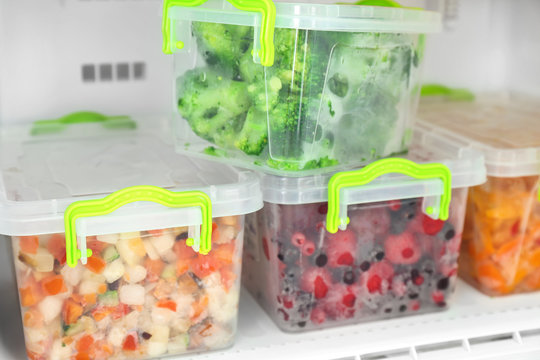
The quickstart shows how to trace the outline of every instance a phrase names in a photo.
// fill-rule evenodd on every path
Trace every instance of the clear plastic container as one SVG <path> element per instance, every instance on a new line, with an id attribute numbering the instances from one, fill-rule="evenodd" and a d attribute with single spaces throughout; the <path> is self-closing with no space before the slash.
<path id="1" fill-rule="evenodd" d="M 470 188 L 466 222 L 460 259 L 460 273 L 463 278 L 488 295 L 499 295 L 540 290 L 540 195 L 539 191 L 540 171 L 540 107 L 535 99 L 482 97 L 476 102 L 453 102 L 431 101 L 423 105 L 421 113 L 422 126 L 444 136 L 452 137 L 464 145 L 482 151 L 485 155 L 488 179 L 487 183 Z"/>
<path id="2" fill-rule="evenodd" d="M 421 10 L 353 5 L 330 5 L 299 3 L 275 3 L 275 27 L 266 25 L 257 13 L 240 11 L 224 0 L 211 0 L 199 7 L 181 7 L 181 1 L 166 1 L 164 18 L 165 52 L 174 53 L 176 82 L 175 89 L 175 112 L 177 148 L 196 155 L 218 157 L 220 161 L 279 175 L 301 176 L 366 164 L 376 159 L 408 150 L 417 104 L 426 33 L 438 31 L 440 27 L 440 14 Z M 266 34 L 274 44 L 260 40 Z"/>
<path id="3" fill-rule="evenodd" d="M 145 131 L 143 122 L 130 122 L 128 128 L 105 129 L 99 124 L 58 125 L 46 123 L 33 127 L 3 128 L 0 143 L 0 235 L 11 241 L 28 359 L 143 359 L 223 348 L 232 344 L 236 330 L 237 308 L 239 299 L 244 215 L 259 209 L 263 205 L 259 182 L 254 174 L 201 160 L 195 161 L 178 154 L 156 134 Z M 158 127 L 159 122 L 152 118 L 148 127 Z M 208 234 L 211 238 L 211 248 L 208 253 Z M 192 202 L 191 196 L 201 200 Z"/>
<path id="4" fill-rule="evenodd" d="M 415 137 L 408 158 L 426 167 L 439 163 L 444 164 L 451 173 L 448 177 L 451 183 L 444 183 L 438 177 L 410 178 L 403 174 L 387 174 L 368 184 L 349 188 L 344 186 L 340 193 L 340 211 L 346 211 L 349 221 L 348 226 L 344 215 L 338 232 L 329 232 L 328 225 L 334 223 L 335 196 L 329 188 L 334 186 L 336 175 L 321 175 L 298 178 L 287 178 L 267 175 L 262 178 L 264 208 L 246 218 L 246 240 L 244 249 L 243 284 L 283 331 L 295 332 L 443 310 L 450 304 L 457 277 L 457 264 L 465 213 L 465 208 L 468 188 L 485 181 L 485 169 L 482 156 L 478 152 L 461 150 L 459 146 L 443 138 L 433 139 L 429 132 L 415 131 Z M 446 193 L 451 194 L 447 218 L 432 212 L 441 204 Z M 389 160 L 380 160 L 364 168 L 362 172 L 375 164 L 380 164 Z"/>

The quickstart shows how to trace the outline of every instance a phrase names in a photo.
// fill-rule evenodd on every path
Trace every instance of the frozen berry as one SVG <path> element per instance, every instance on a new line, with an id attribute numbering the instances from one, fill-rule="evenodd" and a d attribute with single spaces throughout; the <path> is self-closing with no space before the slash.
<path id="1" fill-rule="evenodd" d="M 294 304 L 293 299 L 295 297 L 288 295 L 284 295 L 286 296 L 282 296 L 279 300 L 287 310 L 293 308 Z"/>
<path id="2" fill-rule="evenodd" d="M 306 326 L 306 322 L 305 321 L 301 321 L 296 324 L 301 328 L 304 328 Z"/>
<path id="3" fill-rule="evenodd" d="M 441 278 L 437 283 L 437 288 L 440 290 L 446 290 L 448 288 L 449 284 L 449 278 Z"/>
<path id="4" fill-rule="evenodd" d="M 438 233 L 443 227 L 444 225 L 444 221 L 437 219 L 433 219 L 427 215 L 426 214 L 422 214 L 422 224 L 423 232 L 428 235 L 434 235 Z"/>
<path id="5" fill-rule="evenodd" d="M 278 309 L 277 311 L 282 315 L 284 321 L 288 321 L 289 319 L 289 315 L 286 311 L 282 309 Z"/>
<path id="6" fill-rule="evenodd" d="M 388 308 L 384 309 L 384 312 L 388 314 L 392 312 L 392 308 Z"/>
<path id="7" fill-rule="evenodd" d="M 365 208 L 355 212 L 351 217 L 350 225 L 355 232 L 360 235 L 365 234 L 372 234 L 371 239 L 373 239 L 375 235 L 381 235 L 388 232 L 390 225 L 391 219 L 385 207 L 380 206 L 378 207 Z M 368 237 L 363 237 L 367 239 Z"/>
<path id="8" fill-rule="evenodd" d="M 394 270 L 392 265 L 388 261 L 384 260 L 384 261 L 376 263 L 371 266 L 369 271 L 362 273 L 361 278 L 361 284 L 365 284 L 369 293 L 376 293 L 385 294 L 392 283 L 392 279 L 394 275 Z"/>
<path id="9" fill-rule="evenodd" d="M 405 305 L 400 305 L 399 310 L 401 312 L 403 312 L 407 310 L 407 306 Z"/>
<path id="10" fill-rule="evenodd" d="M 265 256 L 268 261 L 270 260 L 269 251 L 268 241 L 264 236 L 262 239 L 263 251 Z"/>
<path id="11" fill-rule="evenodd" d="M 315 244 L 311 241 L 309 240 L 305 240 L 301 248 L 301 250 L 302 254 L 309 257 L 310 256 L 314 254 L 315 250 Z"/>
<path id="12" fill-rule="evenodd" d="M 420 302 L 416 300 L 415 301 L 411 301 L 409 305 L 410 310 L 414 311 L 418 311 L 420 308 Z"/>
<path id="13" fill-rule="evenodd" d="M 368 271 L 371 265 L 370 263 L 371 262 L 365 261 L 360 265 L 360 269 L 363 271 Z"/>
<path id="14" fill-rule="evenodd" d="M 449 241 L 455 237 L 456 233 L 454 228 L 451 223 L 447 222 L 446 222 L 443 227 L 443 228 L 439 234 L 437 235 L 441 237 L 442 237 L 443 240 L 448 241 Z"/>
<path id="15" fill-rule="evenodd" d="M 313 294 L 316 299 L 320 299 L 326 296 L 328 292 L 329 287 L 331 283 L 331 277 L 327 270 L 323 268 L 311 268 L 304 271 L 302 276 L 301 283 L 301 288 L 305 291 Z"/>
<path id="16" fill-rule="evenodd" d="M 326 319 L 326 315 L 324 309 L 320 308 L 321 307 L 317 307 L 313 309 L 310 316 L 311 321 L 315 324 L 320 324 L 324 323 Z"/>
<path id="17" fill-rule="evenodd" d="M 301 248 L 306 240 L 306 238 L 304 234 L 300 232 L 295 232 L 291 237 L 291 243 L 295 246 L 299 248 Z"/>
<path id="18" fill-rule="evenodd" d="M 330 318 L 338 320 L 350 318 L 354 315 L 357 299 L 351 287 L 341 284 L 337 284 L 332 286 L 327 297 L 325 298 L 323 302 L 326 313 Z"/>
<path id="19" fill-rule="evenodd" d="M 394 264 L 402 264 L 406 265 L 415 263 L 421 258 L 421 248 L 410 233 L 403 233 L 399 235 L 389 235 L 385 242 L 385 248 L 386 258 Z"/>
<path id="20" fill-rule="evenodd" d="M 354 272 L 351 270 L 347 270 L 343 275 L 343 282 L 348 285 L 352 285 L 355 281 L 356 280 L 356 276 Z"/>
<path id="21" fill-rule="evenodd" d="M 279 260 L 285 264 L 293 264 L 298 260 L 300 253 L 300 252 L 297 248 L 289 246 L 282 245 L 279 252 L 277 256 Z"/>
<path id="22" fill-rule="evenodd" d="M 382 261 L 384 259 L 385 253 L 381 251 L 378 251 L 375 255 L 375 259 L 378 261 Z"/>
<path id="23" fill-rule="evenodd" d="M 417 299 L 419 295 L 417 294 L 419 293 L 413 293 L 415 292 L 411 293 L 408 295 L 409 299 Z"/>
<path id="24" fill-rule="evenodd" d="M 357 248 L 357 243 L 355 235 L 352 231 L 348 230 L 343 231 L 339 231 L 335 234 L 331 235 L 327 244 L 326 251 L 328 258 L 328 265 L 332 267 L 347 266 L 353 265 Z"/>
<path id="25" fill-rule="evenodd" d="M 322 204 L 318 207 L 318 213 L 322 215 L 326 215 L 328 211 L 328 204 L 326 203 Z"/>
<path id="26" fill-rule="evenodd" d="M 284 277 L 293 281 L 299 280 L 301 274 L 301 270 L 299 266 L 295 265 L 291 265 L 287 267 L 283 272 Z"/>
<path id="27" fill-rule="evenodd" d="M 316 266 L 320 267 L 324 267 L 327 263 L 328 262 L 328 258 L 324 253 L 320 253 L 320 254 L 316 256 L 315 261 Z"/>
<path id="28" fill-rule="evenodd" d="M 441 304 L 444 303 L 444 294 L 440 291 L 435 291 L 432 293 L 432 297 L 433 301 L 437 304 Z"/>
<path id="29" fill-rule="evenodd" d="M 398 200 L 392 200 L 388 201 L 388 207 L 393 211 L 398 211 L 401 207 L 401 202 Z"/>

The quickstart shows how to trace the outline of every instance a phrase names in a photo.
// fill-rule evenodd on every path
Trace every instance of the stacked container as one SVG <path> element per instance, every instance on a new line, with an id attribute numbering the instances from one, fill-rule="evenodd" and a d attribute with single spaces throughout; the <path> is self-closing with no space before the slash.
<path id="1" fill-rule="evenodd" d="M 410 143 L 420 86 L 420 75 L 423 59 L 425 34 L 440 30 L 440 14 L 420 10 L 352 4 L 330 5 L 299 3 L 273 3 L 269 1 L 253 1 L 250 8 L 238 1 L 213 0 L 189 2 L 181 0 L 166 0 L 164 6 L 164 52 L 174 53 L 176 81 L 175 91 L 177 149 L 194 155 L 219 157 L 220 161 L 279 175 L 294 176 L 330 172 L 337 169 L 365 165 L 377 159 L 406 151 Z M 381 1 L 388 6 L 397 6 L 393 1 Z"/>
<path id="2" fill-rule="evenodd" d="M 232 344 L 236 330 L 240 282 L 244 215 L 257 210 L 262 206 L 259 181 L 252 173 L 179 155 L 155 133 L 126 118 L 106 118 L 90 112 L 66 117 L 59 121 L 43 122 L 33 127 L 4 128 L 0 144 L 0 234 L 11 239 L 27 351 L 29 359 L 103 359 L 146 358 L 222 348 Z M 99 123 L 68 125 L 76 120 L 102 118 Z M 149 126 L 160 127 L 154 118 Z"/>
<path id="3" fill-rule="evenodd" d="M 357 171 L 297 178 L 285 178 L 268 175 L 262 177 L 264 208 L 247 219 L 243 277 L 244 284 L 280 328 L 286 331 L 299 331 L 436 311 L 447 307 L 456 284 L 458 255 L 461 242 L 468 188 L 485 182 L 483 158 L 479 153 L 461 149 L 459 144 L 442 137 L 435 137 L 422 129 L 417 129 L 407 159 L 384 159 Z M 353 179 L 352 184 L 335 184 L 341 175 Z M 365 181 L 384 173 L 379 179 L 365 185 Z M 409 173 L 405 170 L 410 166 L 415 169 Z M 402 172 L 411 176 L 387 173 Z M 331 227 L 340 223 L 340 230 Z"/>
<path id="4" fill-rule="evenodd" d="M 424 103 L 421 111 L 422 125 L 434 133 L 454 139 L 464 145 L 481 151 L 485 154 L 488 178 L 485 184 L 470 188 L 467 216 L 460 265 L 461 276 L 488 295 L 500 295 L 540 290 L 540 194 L 539 190 L 540 170 L 540 108 L 535 100 L 520 98 L 501 98 L 485 97 L 476 102 L 455 102 L 433 101 Z"/>

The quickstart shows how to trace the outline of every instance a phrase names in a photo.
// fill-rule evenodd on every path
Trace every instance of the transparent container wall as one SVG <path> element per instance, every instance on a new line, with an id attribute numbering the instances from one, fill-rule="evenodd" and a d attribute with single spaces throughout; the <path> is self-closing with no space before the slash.
<path id="1" fill-rule="evenodd" d="M 265 203 L 264 209 L 247 217 L 243 281 L 245 286 L 282 330 L 294 332 L 437 311 L 447 307 L 456 284 L 458 257 L 465 214 L 467 188 L 453 190 L 449 221 L 432 220 L 421 212 L 421 199 L 413 199 L 349 206 L 348 213 L 350 220 L 347 230 L 330 235 L 325 229 L 327 204 L 283 205 Z"/>
<path id="2" fill-rule="evenodd" d="M 66 266 L 64 234 L 20 237 L 12 237 L 13 251 L 27 352 L 30 359 L 147 359 L 169 354 L 173 355 L 223 348 L 232 345 L 236 331 L 243 236 L 243 216 L 218 218 L 214 220 L 213 247 L 208 255 L 199 255 L 184 244 L 188 235 L 187 228 L 178 228 L 106 235 L 88 238 L 88 246 L 93 252 L 86 266 L 79 263 L 74 269 Z"/>
<path id="3" fill-rule="evenodd" d="M 486 183 L 470 189 L 462 255 L 460 259 L 460 272 L 461 276 L 485 293 L 491 295 L 499 295 L 540 290 L 540 203 L 537 197 L 539 176 L 527 176 L 510 178 L 489 177 Z"/>
<path id="4" fill-rule="evenodd" d="M 275 33 L 275 62 L 271 68 L 254 63 L 252 54 L 254 34 L 253 27 L 197 22 L 178 21 L 175 31 L 188 37 L 185 48 L 175 54 L 176 72 L 176 96 L 179 121 L 178 127 L 179 149 L 221 157 L 225 161 L 280 174 L 301 170 L 315 172 L 317 168 L 360 165 L 379 158 L 406 151 L 408 147 L 418 98 L 420 68 L 423 50 L 423 35 L 337 32 L 303 30 L 276 28 Z"/>

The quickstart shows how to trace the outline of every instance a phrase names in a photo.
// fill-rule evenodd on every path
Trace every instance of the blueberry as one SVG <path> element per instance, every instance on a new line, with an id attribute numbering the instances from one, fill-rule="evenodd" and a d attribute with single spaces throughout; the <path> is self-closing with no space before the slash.
<path id="1" fill-rule="evenodd" d="M 118 290 L 120 282 L 120 279 L 117 280 L 113 282 L 108 284 L 108 290 L 110 291 L 114 291 Z"/>
<path id="2" fill-rule="evenodd" d="M 387 308 L 383 311 L 386 313 L 391 313 L 392 311 L 392 309 L 391 308 Z"/>
<path id="3" fill-rule="evenodd" d="M 292 281 L 296 281 L 299 280 L 301 273 L 301 268 L 295 265 L 290 265 L 292 266 L 289 266 L 285 269 L 284 274 L 285 278 L 286 278 Z"/>
<path id="4" fill-rule="evenodd" d="M 399 307 L 399 311 L 402 312 L 406 311 L 407 307 L 406 305 L 402 305 Z"/>
<path id="5" fill-rule="evenodd" d="M 302 328 L 306 326 L 306 322 L 305 321 L 301 321 L 297 323 L 298 326 Z"/>
<path id="6" fill-rule="evenodd" d="M 289 295 L 294 293 L 296 290 L 296 286 L 293 280 L 291 280 L 287 278 L 284 278 L 282 284 L 282 293 L 285 294 Z"/>
<path id="7" fill-rule="evenodd" d="M 315 264 L 319 267 L 324 267 L 327 263 L 328 259 L 326 255 L 324 253 L 320 253 L 315 259 Z"/>
<path id="8" fill-rule="evenodd" d="M 408 295 L 409 299 L 414 300 L 412 299 L 417 299 L 419 295 L 416 293 L 411 293 Z"/>
<path id="9" fill-rule="evenodd" d="M 449 241 L 449 240 L 453 239 L 456 234 L 455 230 L 452 224 L 448 222 L 446 222 L 443 227 L 441 231 L 439 232 L 437 236 L 441 238 L 445 241 Z"/>
<path id="10" fill-rule="evenodd" d="M 345 272 L 343 276 L 343 282 L 346 284 L 350 285 L 354 283 L 356 279 L 356 275 L 355 274 L 352 270 L 349 270 Z"/>
<path id="11" fill-rule="evenodd" d="M 375 257 L 377 261 L 382 261 L 384 259 L 385 253 L 382 251 L 380 251 L 375 254 Z"/>
<path id="12" fill-rule="evenodd" d="M 441 278 L 437 283 L 437 288 L 440 290 L 446 290 L 448 288 L 449 284 L 449 279 L 447 278 Z"/>
<path id="13" fill-rule="evenodd" d="M 411 277 L 413 281 L 420 275 L 419 271 L 417 269 L 413 269 L 412 271 L 411 269 Z"/>
<path id="14" fill-rule="evenodd" d="M 360 269 L 364 272 L 369 270 L 371 265 L 370 262 L 366 261 L 365 261 L 360 265 Z"/>
<path id="15" fill-rule="evenodd" d="M 300 255 L 300 251 L 295 247 L 289 246 L 284 246 L 282 245 L 279 252 L 277 256 L 279 260 L 288 265 L 290 264 L 294 264 L 298 259 Z"/>

